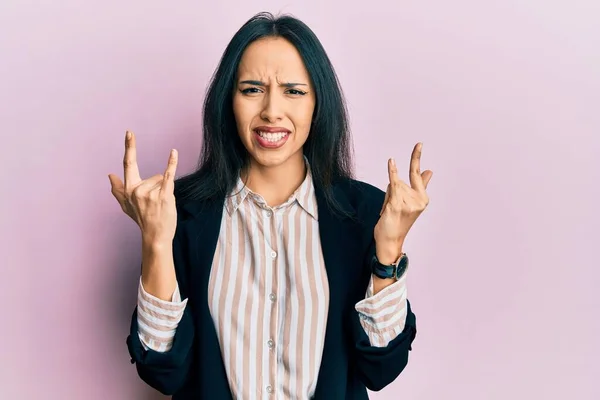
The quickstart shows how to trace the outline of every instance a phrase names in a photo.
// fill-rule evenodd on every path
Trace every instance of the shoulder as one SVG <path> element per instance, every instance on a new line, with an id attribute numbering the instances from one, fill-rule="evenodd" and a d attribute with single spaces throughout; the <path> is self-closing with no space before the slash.
<path id="1" fill-rule="evenodd" d="M 347 209 L 355 218 L 360 224 L 372 225 L 378 220 L 380 211 L 385 198 L 385 192 L 373 185 L 363 181 L 348 178 L 337 182 L 336 181 L 334 191 L 336 194 L 336 199 L 342 203 L 349 206 Z"/>
<path id="2" fill-rule="evenodd" d="M 175 202 L 177 211 L 178 223 L 182 223 L 195 220 L 199 217 L 206 217 L 211 214 L 220 214 L 225 200 L 225 194 L 222 194 L 215 190 L 214 192 L 208 192 L 198 186 L 197 182 L 202 178 L 197 173 L 182 177 L 176 180 L 174 190 Z"/>
<path id="3" fill-rule="evenodd" d="M 372 184 L 362 181 L 354 179 L 345 179 L 335 184 L 339 190 L 347 197 L 351 204 L 357 208 L 361 208 L 365 207 L 367 208 L 378 207 L 380 208 L 383 203 L 385 196 L 385 192 Z"/>

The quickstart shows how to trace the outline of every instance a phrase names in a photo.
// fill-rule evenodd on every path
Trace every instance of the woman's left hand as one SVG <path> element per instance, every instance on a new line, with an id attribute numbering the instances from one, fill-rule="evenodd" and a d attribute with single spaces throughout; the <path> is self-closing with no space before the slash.
<path id="1" fill-rule="evenodd" d="M 398 169 L 393 159 L 388 160 L 389 183 L 382 208 L 380 212 L 380 218 L 374 229 L 374 237 L 376 244 L 377 257 L 381 263 L 390 264 L 396 261 L 401 254 L 404 241 L 410 229 L 416 220 L 428 205 L 429 201 L 426 188 L 434 172 L 429 170 L 420 173 L 420 161 L 422 150 L 422 143 L 418 143 L 414 148 L 411 156 L 409 174 L 410 186 L 401 180 L 398 176 Z"/>

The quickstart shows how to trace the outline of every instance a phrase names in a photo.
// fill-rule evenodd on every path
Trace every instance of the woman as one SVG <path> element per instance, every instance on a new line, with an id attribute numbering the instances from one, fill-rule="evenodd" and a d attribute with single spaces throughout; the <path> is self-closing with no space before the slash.
<path id="1" fill-rule="evenodd" d="M 429 202 L 425 189 L 433 173 L 419 171 L 421 143 L 414 147 L 410 164 L 410 186 L 400 180 L 394 160 L 388 160 L 389 185 L 386 193 L 370 185 L 352 179 L 349 137 L 346 109 L 336 75 L 320 42 L 309 28 L 296 18 L 258 14 L 243 25 L 228 45 L 210 85 L 204 106 L 204 139 L 200 170 L 174 181 L 178 152 L 172 150 L 165 173 L 141 181 L 136 162 L 135 136 L 127 131 L 124 183 L 111 173 L 111 189 L 124 211 L 141 227 L 143 250 L 137 309 L 133 313 L 128 349 L 141 378 L 151 386 L 177 399 L 307 399 L 368 399 L 366 388 L 381 390 L 404 370 L 416 331 L 415 317 L 406 298 L 406 270 L 408 259 L 401 249 L 409 229 Z"/>

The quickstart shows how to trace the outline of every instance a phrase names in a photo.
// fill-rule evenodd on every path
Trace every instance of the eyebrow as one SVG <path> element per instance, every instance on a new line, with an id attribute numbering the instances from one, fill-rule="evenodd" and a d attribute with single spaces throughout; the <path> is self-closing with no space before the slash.
<path id="1" fill-rule="evenodd" d="M 264 82 L 256 80 L 245 80 L 240 82 L 240 84 L 247 84 L 259 86 L 267 86 Z M 286 87 L 303 86 L 308 86 L 307 84 L 301 83 L 288 82 L 284 83 L 280 83 L 280 86 Z"/>

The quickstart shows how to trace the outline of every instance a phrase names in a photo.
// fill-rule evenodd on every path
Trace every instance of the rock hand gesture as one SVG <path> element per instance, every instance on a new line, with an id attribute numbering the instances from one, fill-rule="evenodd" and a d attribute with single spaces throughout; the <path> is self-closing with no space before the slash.
<path id="1" fill-rule="evenodd" d="M 127 130 L 125 144 L 125 153 L 123 162 L 124 168 L 124 184 L 115 174 L 109 174 L 112 193 L 120 205 L 123 211 L 137 223 L 140 228 L 145 241 L 156 243 L 171 243 L 175 232 L 177 218 L 174 193 L 174 180 L 177 164 L 177 150 L 172 150 L 168 160 L 168 164 L 164 174 L 158 174 L 142 181 L 140 177 L 137 161 L 136 144 L 135 135 Z"/>
<path id="2" fill-rule="evenodd" d="M 413 224 L 429 203 L 429 198 L 425 190 L 433 174 L 430 170 L 420 172 L 420 161 L 422 149 L 422 144 L 418 143 L 414 148 L 411 156 L 409 172 L 410 186 L 398 177 L 398 169 L 392 158 L 388 162 L 389 183 L 386 193 L 379 220 L 374 229 L 374 236 L 377 248 L 378 257 L 385 258 L 387 262 L 393 262 L 398 257 L 406 237 Z"/>
<path id="3" fill-rule="evenodd" d="M 174 180 L 177 164 L 177 153 L 175 149 L 171 151 L 164 174 L 158 174 L 142 181 L 140 177 L 137 160 L 135 135 L 127 130 L 125 139 L 124 172 L 124 183 L 114 174 L 108 174 L 111 185 L 111 191 L 124 212 L 135 221 L 141 230 L 143 250 L 142 255 L 142 282 L 146 291 L 162 299 L 166 300 L 170 298 L 176 286 L 176 280 L 173 259 L 172 246 L 177 224 L 177 215 L 174 192 Z"/>

